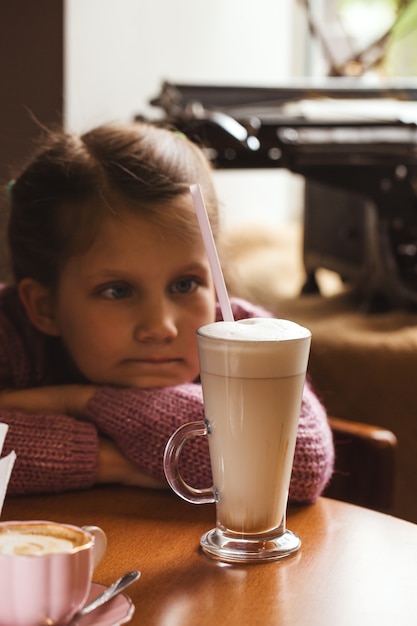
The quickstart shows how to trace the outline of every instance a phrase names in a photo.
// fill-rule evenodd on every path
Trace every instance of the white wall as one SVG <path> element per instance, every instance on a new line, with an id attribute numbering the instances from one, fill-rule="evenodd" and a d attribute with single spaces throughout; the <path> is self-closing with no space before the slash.
<path id="1" fill-rule="evenodd" d="M 129 120 L 138 112 L 155 118 L 161 113 L 148 105 L 149 100 L 158 94 L 162 81 L 233 85 L 274 86 L 299 73 L 303 63 L 303 42 L 298 35 L 300 15 L 295 0 L 66 0 L 66 49 L 65 124 L 69 130 L 82 131 L 100 123 Z M 289 219 L 299 208 L 300 201 L 299 186 L 291 175 L 281 170 L 267 171 L 254 170 L 250 171 L 235 170 L 231 172 L 217 171 L 215 175 L 226 224 L 260 221 L 270 224 L 279 224 Z"/>

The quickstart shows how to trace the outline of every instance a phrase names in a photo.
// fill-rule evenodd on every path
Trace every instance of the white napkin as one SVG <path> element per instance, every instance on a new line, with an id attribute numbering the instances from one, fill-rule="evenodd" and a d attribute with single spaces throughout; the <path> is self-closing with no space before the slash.
<path id="1" fill-rule="evenodd" d="M 7 456 L 0 459 L 0 516 L 2 510 L 5 497 L 8 485 L 13 467 L 16 457 L 16 453 L 12 450 Z M 2 451 L 3 446 L 8 429 L 8 425 L 0 422 L 0 456 Z"/>

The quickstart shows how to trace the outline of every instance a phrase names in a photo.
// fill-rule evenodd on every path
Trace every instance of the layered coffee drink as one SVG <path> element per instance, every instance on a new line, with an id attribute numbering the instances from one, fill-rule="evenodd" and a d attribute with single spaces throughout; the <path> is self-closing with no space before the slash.
<path id="1" fill-rule="evenodd" d="M 38 556 L 61 553 L 67 553 L 71 552 L 76 548 L 86 543 L 86 535 L 82 532 L 70 527 L 48 522 L 38 522 L 34 523 L 16 522 L 0 529 L 0 554 L 31 556 Z"/>
<path id="2" fill-rule="evenodd" d="M 289 320 L 260 318 L 231 322 L 219 322 L 205 326 L 198 330 L 199 359 L 206 417 L 208 424 L 210 455 L 216 499 L 217 525 L 226 531 L 248 536 L 267 533 L 279 527 L 285 515 L 291 473 L 311 335 L 310 331 Z"/>
<path id="3" fill-rule="evenodd" d="M 200 544 L 204 553 L 213 558 L 228 562 L 259 562 L 282 558 L 296 552 L 301 544 L 300 538 L 285 526 L 285 516 L 304 384 L 310 348 L 311 331 L 289 320 L 266 318 L 254 318 L 238 321 L 215 322 L 197 329 L 197 340 L 204 405 L 205 419 L 183 424 L 172 434 L 165 448 L 164 469 L 169 484 L 180 497 L 195 504 L 216 503 L 216 526 L 201 537 Z M 208 436 L 213 483 L 212 488 L 196 489 L 182 479 L 179 466 L 180 451 L 187 440 L 199 436 Z"/>

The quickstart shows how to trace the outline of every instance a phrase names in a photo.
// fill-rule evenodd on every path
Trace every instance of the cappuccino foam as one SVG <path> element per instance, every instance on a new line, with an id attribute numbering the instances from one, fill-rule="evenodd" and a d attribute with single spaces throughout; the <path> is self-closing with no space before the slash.
<path id="1" fill-rule="evenodd" d="M 231 322 L 217 322 L 203 326 L 197 332 L 201 348 L 199 351 L 200 369 L 213 375 L 243 378 L 271 378 L 295 376 L 305 374 L 306 362 L 309 352 L 311 332 L 307 329 L 289 320 L 269 318 L 254 318 Z"/>
<path id="2" fill-rule="evenodd" d="M 219 339 L 243 341 L 282 341 L 308 337 L 311 334 L 309 330 L 289 320 L 272 318 L 251 318 L 231 322 L 221 321 L 206 325 L 199 329 L 198 333 L 205 336 Z"/>
<path id="3" fill-rule="evenodd" d="M 36 525 L 35 527 L 25 524 L 14 526 L 12 525 L 0 532 L 0 554 L 7 555 L 38 556 L 62 553 L 71 553 L 75 548 L 83 543 L 81 533 L 79 537 L 76 532 L 60 532 L 57 528 L 50 525 Z"/>

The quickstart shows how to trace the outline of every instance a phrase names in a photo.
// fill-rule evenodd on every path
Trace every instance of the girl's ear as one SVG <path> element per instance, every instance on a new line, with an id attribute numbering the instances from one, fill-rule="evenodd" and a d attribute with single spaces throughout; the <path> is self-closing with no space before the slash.
<path id="1" fill-rule="evenodd" d="M 40 331 L 45 334 L 57 336 L 60 334 L 57 328 L 54 315 L 53 298 L 50 289 L 41 284 L 37 281 L 31 278 L 25 278 L 18 284 L 18 291 L 20 299 L 32 324 Z"/>

